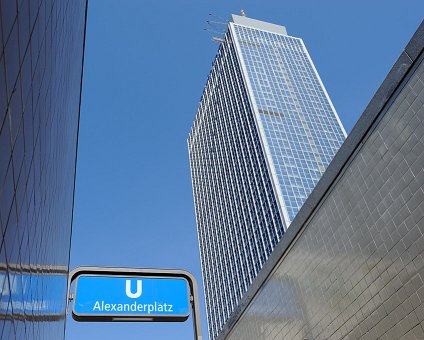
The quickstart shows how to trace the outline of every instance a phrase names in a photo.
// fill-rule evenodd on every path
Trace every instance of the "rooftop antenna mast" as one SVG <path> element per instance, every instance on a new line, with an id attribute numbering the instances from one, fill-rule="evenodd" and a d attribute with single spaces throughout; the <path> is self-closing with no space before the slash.
<path id="1" fill-rule="evenodd" d="M 209 16 L 210 16 L 212 20 L 206 20 L 207 28 L 204 29 L 204 30 L 217 35 L 219 36 L 212 36 L 211 40 L 215 42 L 221 43 L 225 41 L 224 40 L 223 37 L 228 23 L 229 22 L 217 16 L 210 13 L 209 12 Z"/>

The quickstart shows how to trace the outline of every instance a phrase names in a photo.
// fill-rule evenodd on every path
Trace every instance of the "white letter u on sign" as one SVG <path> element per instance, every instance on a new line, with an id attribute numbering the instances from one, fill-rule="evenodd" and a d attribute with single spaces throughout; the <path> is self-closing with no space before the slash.
<path id="1" fill-rule="evenodd" d="M 133 299 L 140 297 L 142 294 L 142 280 L 137 280 L 137 288 L 136 293 L 132 293 L 131 290 L 131 280 L 126 280 L 126 295 L 131 298 L 135 298 Z"/>

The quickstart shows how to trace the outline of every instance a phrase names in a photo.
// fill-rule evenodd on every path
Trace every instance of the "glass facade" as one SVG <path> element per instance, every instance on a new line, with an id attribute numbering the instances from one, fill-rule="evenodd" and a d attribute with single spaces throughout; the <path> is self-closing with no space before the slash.
<path id="1" fill-rule="evenodd" d="M 292 221 L 346 137 L 342 126 L 323 86 L 301 39 L 238 25 L 230 24 L 239 48 L 239 54 L 251 88 L 252 100 L 263 135 L 264 145 L 269 155 L 270 164 L 274 168 L 282 198 L 281 202 L 288 226 Z"/>
<path id="2" fill-rule="evenodd" d="M 189 140 L 189 147 L 196 213 L 201 254 L 208 320 L 211 334 L 216 335 L 220 327 L 227 319 L 271 252 L 273 246 L 283 234 L 282 222 L 273 190 L 264 154 L 261 149 L 259 133 L 256 128 L 253 113 L 248 102 L 248 95 L 243 81 L 234 46 L 231 42 L 231 36 L 228 32 L 224 43 L 220 47 L 200 104 Z"/>
<path id="3" fill-rule="evenodd" d="M 75 173 L 86 14 L 86 0 L 53 1 L 41 0 L 23 0 L 19 1 L 1 1 L 0 6 L 0 230 L 0 339 L 57 339 L 64 338 L 67 287 Z"/>
<path id="4" fill-rule="evenodd" d="M 288 36 L 284 27 L 233 15 L 224 38 L 220 46 L 204 90 L 188 140 L 195 209 L 210 338 L 215 339 L 219 333 L 300 208 L 345 139 L 346 134 L 301 39 Z"/>

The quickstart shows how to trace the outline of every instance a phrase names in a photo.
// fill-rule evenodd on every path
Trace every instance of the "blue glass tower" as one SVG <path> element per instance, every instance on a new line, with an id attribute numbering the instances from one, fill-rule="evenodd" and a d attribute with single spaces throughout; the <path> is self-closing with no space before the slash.
<path id="1" fill-rule="evenodd" d="M 252 282 L 345 139 L 346 134 L 302 40 L 288 35 L 285 27 L 233 15 L 228 25 L 228 29 L 220 46 L 204 90 L 188 140 L 192 181 L 210 337 L 215 338 Z"/>

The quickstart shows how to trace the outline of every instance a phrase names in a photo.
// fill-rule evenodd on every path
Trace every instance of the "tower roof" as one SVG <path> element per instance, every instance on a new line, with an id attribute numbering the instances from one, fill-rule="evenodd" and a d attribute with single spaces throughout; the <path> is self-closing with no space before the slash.
<path id="1" fill-rule="evenodd" d="M 232 14 L 230 20 L 230 22 L 237 24 L 254 28 L 262 30 L 270 31 L 271 32 L 284 35 L 288 35 L 287 32 L 286 28 L 283 26 L 270 23 L 254 19 L 249 18 L 245 16 L 241 16 Z"/>

